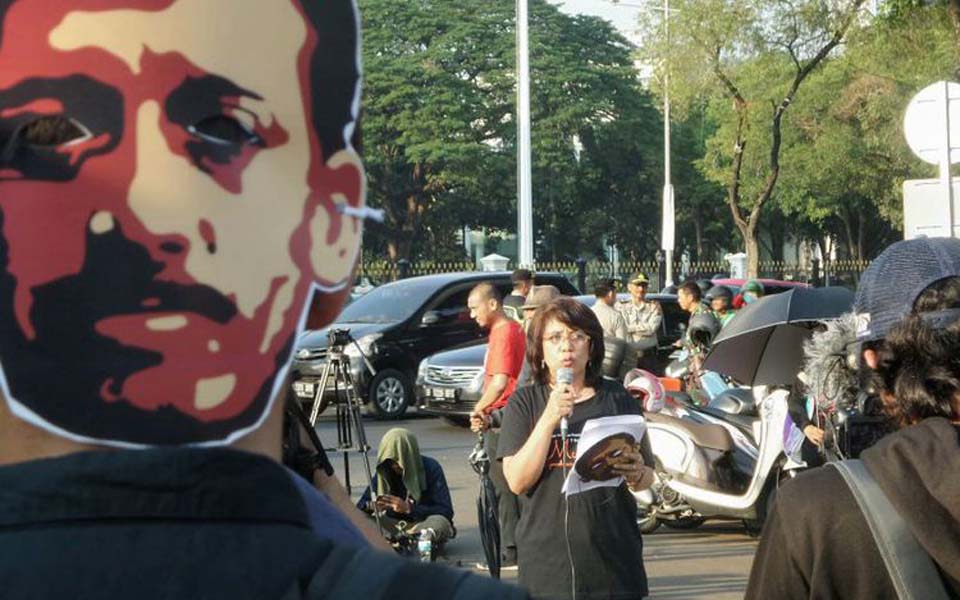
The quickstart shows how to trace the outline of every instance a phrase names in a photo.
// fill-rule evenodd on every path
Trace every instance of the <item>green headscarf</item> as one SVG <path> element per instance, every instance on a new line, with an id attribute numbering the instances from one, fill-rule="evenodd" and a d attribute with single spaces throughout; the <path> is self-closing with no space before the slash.
<path id="1" fill-rule="evenodd" d="M 415 502 L 419 502 L 423 492 L 426 488 L 426 476 L 417 439 L 410 431 L 402 428 L 394 428 L 385 433 L 379 445 L 377 460 L 378 466 L 388 459 L 391 459 L 399 464 L 403 470 L 402 480 L 409 494 Z M 378 472 L 376 476 L 378 493 L 383 494 L 389 489 L 386 479 Z"/>

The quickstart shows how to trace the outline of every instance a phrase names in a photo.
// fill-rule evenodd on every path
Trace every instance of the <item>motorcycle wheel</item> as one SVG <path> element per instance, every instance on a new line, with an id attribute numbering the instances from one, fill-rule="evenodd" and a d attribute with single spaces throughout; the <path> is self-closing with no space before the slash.
<path id="1" fill-rule="evenodd" d="M 685 518 L 670 520 L 664 520 L 663 523 L 670 528 L 680 530 L 689 530 L 697 528 L 704 523 L 706 519 L 703 517 L 687 517 Z"/>

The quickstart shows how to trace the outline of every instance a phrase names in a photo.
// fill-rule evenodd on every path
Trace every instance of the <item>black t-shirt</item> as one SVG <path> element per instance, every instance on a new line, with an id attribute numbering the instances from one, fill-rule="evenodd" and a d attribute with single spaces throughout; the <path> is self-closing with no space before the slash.
<path id="1" fill-rule="evenodd" d="M 641 414 L 641 408 L 620 384 L 604 380 L 593 398 L 576 404 L 570 419 L 566 453 L 561 451 L 562 442 L 559 429 L 555 430 L 541 478 L 528 492 L 520 496 L 521 516 L 516 531 L 520 584 L 528 589 L 535 598 L 571 598 L 572 573 L 568 552 L 568 538 L 576 574 L 577 598 L 639 598 L 647 595 L 647 582 L 642 557 L 642 542 L 636 522 L 636 502 L 625 486 L 596 488 L 570 497 L 566 532 L 561 455 L 565 455 L 568 472 L 576 456 L 576 445 L 585 422 L 590 419 L 621 414 Z M 516 390 L 505 409 L 498 450 L 498 458 L 515 455 L 524 444 L 544 410 L 549 396 L 550 386 L 536 385 Z M 645 463 L 653 467 L 654 459 L 646 434 L 641 443 Z"/>

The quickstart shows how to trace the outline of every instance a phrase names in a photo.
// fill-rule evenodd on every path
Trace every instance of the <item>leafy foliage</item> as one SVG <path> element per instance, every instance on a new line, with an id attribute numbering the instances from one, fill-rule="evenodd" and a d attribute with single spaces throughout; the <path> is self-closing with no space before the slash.
<path id="1" fill-rule="evenodd" d="M 388 223 L 373 229 L 366 243 L 367 253 L 386 254 L 392 259 L 422 257 L 448 259 L 459 252 L 454 233 L 464 226 L 515 229 L 515 5 L 501 0 L 478 3 L 437 0 L 406 2 L 363 0 L 365 77 L 363 128 L 370 204 L 385 209 Z M 652 213 L 654 149 L 647 141 L 659 128 L 657 112 L 638 83 L 629 45 L 608 23 L 597 18 L 569 16 L 542 0 L 530 4 L 530 25 L 534 204 L 537 250 L 543 258 L 558 259 L 602 251 L 604 240 L 635 243 L 638 232 L 659 223 L 659 216 Z"/>

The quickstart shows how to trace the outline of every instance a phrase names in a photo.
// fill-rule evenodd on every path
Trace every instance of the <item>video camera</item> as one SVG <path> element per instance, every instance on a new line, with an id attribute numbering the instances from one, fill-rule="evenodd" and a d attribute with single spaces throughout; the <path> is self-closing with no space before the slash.
<path id="1" fill-rule="evenodd" d="M 840 458 L 857 458 L 861 452 L 892 431 L 893 427 L 884 414 L 880 400 L 871 392 L 860 368 L 858 355 L 860 346 L 856 341 L 856 317 L 850 314 L 827 324 L 824 330 L 815 333 L 804 349 L 805 357 L 804 373 L 807 378 L 810 391 L 817 402 L 817 412 L 822 418 L 821 425 L 827 434 L 825 446 Z"/>
<path id="2" fill-rule="evenodd" d="M 351 343 L 353 340 L 349 329 L 331 328 L 328 332 L 328 345 L 331 347 L 344 347 Z"/>

